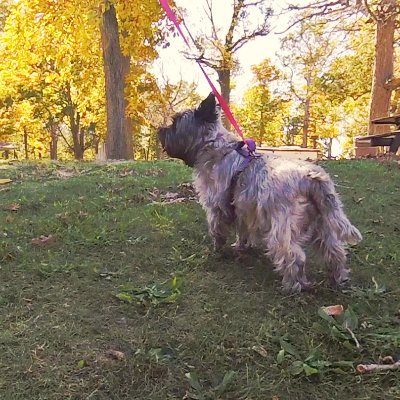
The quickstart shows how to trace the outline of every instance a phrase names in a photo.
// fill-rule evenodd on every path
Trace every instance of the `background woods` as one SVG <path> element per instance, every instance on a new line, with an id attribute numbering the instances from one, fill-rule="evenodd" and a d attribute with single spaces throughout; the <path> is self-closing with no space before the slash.
<path id="1" fill-rule="evenodd" d="M 322 148 L 327 156 L 331 156 L 333 143 L 340 144 L 343 156 L 349 151 L 353 136 L 376 132 L 388 128 L 369 124 L 369 120 L 398 110 L 400 82 L 396 42 L 398 35 L 399 5 L 396 0 L 365 1 L 298 2 L 279 10 L 271 1 L 228 0 L 222 15 L 218 3 L 208 0 L 199 3 L 201 15 L 186 11 L 184 3 L 178 2 L 179 12 L 194 32 L 195 50 L 183 55 L 191 61 L 176 61 L 176 65 L 162 64 L 163 53 L 181 45 L 157 1 L 135 2 L 124 0 L 92 0 L 85 2 L 70 0 L 5 0 L 0 3 L 0 141 L 17 143 L 19 158 L 93 159 L 104 143 L 107 157 L 112 159 L 157 158 L 162 155 L 155 136 L 157 127 L 168 122 L 172 114 L 187 107 L 194 107 L 206 89 L 193 77 L 188 76 L 186 65 L 195 70 L 194 57 L 202 63 L 220 84 L 222 94 L 230 103 L 246 134 L 256 139 L 259 145 L 297 145 Z M 253 42 L 257 45 L 258 57 L 250 72 L 245 70 L 245 53 Z M 272 32 L 279 34 L 280 47 L 276 53 L 267 52 Z"/>

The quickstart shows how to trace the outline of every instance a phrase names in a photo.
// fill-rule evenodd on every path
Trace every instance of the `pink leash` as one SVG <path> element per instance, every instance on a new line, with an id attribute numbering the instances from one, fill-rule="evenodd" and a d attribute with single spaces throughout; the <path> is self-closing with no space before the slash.
<path id="1" fill-rule="evenodd" d="M 248 146 L 251 151 L 255 151 L 255 143 L 250 139 L 245 139 L 242 131 L 232 113 L 228 105 L 222 96 L 218 91 L 198 59 L 196 61 L 199 66 L 212 90 L 218 101 L 222 109 L 232 125 L 238 133 L 242 139 L 244 143 Z M 190 50 L 191 46 L 181 29 L 180 25 L 173 11 L 169 5 L 168 0 L 160 0 L 160 4 L 164 9 L 169 19 L 173 22 L 184 41 Z M 187 28 L 186 29 L 190 36 L 190 34 Z M 254 150 L 252 148 L 254 145 Z"/>

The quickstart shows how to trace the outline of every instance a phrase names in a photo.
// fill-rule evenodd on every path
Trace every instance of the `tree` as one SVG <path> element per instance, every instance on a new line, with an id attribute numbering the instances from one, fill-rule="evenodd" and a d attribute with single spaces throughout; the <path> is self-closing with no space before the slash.
<path id="1" fill-rule="evenodd" d="M 259 64 L 252 67 L 254 78 L 252 87 L 245 92 L 244 97 L 244 103 L 242 107 L 237 107 L 236 112 L 239 122 L 246 132 L 261 146 L 262 144 L 275 145 L 281 144 L 283 140 L 283 121 L 288 112 L 289 106 L 287 99 L 280 95 L 278 95 L 271 90 L 272 84 L 282 78 L 282 73 L 267 59 Z"/>
<path id="2" fill-rule="evenodd" d="M 51 156 L 55 159 L 60 138 L 77 159 L 82 159 L 87 150 L 96 151 L 100 138 L 105 137 L 106 123 L 104 95 L 105 80 L 103 65 L 101 33 L 100 29 L 103 18 L 108 21 L 113 16 L 118 25 L 113 36 L 119 40 L 120 61 L 124 63 L 123 80 L 106 81 L 108 97 L 117 90 L 111 85 L 118 85 L 118 92 L 123 108 L 123 120 L 127 128 L 121 140 L 111 140 L 116 135 L 120 135 L 121 131 L 109 129 L 109 141 L 118 144 L 118 151 L 131 153 L 125 155 L 111 154 L 112 158 L 132 157 L 132 125 L 139 132 L 141 126 L 134 126 L 144 113 L 144 92 L 157 89 L 154 81 L 147 70 L 157 55 L 156 46 L 163 38 L 162 33 L 165 28 L 160 7 L 156 0 L 140 3 L 121 0 L 109 3 L 110 7 L 106 9 L 104 0 L 90 0 L 86 2 L 75 0 L 21 0 L 10 4 L 11 13 L 7 18 L 4 35 L 0 38 L 0 100 L 10 100 L 12 104 L 27 100 L 32 104 L 34 117 L 41 121 L 41 131 L 48 131 Z M 103 44 L 109 43 L 108 31 L 103 30 Z M 107 57 L 107 63 L 111 64 L 114 59 Z M 9 112 L 3 114 L 11 117 Z"/>
<path id="3" fill-rule="evenodd" d="M 10 12 L 11 0 L 4 0 L 0 1 L 0 32 L 3 31 L 5 23 L 6 20 Z"/>
<path id="4" fill-rule="evenodd" d="M 105 10 L 102 16 L 101 32 L 104 67 L 107 120 L 107 130 L 106 149 L 107 157 L 113 159 L 133 159 L 132 132 L 132 126 L 126 111 L 126 101 L 125 97 L 126 77 L 129 72 L 130 62 L 130 57 L 122 54 L 119 36 L 119 30 L 115 7 L 110 1 L 105 0 Z"/>
<path id="5" fill-rule="evenodd" d="M 18 103 L 29 101 L 31 105 L 32 117 L 40 121 L 38 131 L 31 134 L 39 136 L 46 133 L 50 140 L 46 142 L 50 147 L 50 154 L 53 159 L 57 158 L 59 137 L 63 138 L 76 159 L 82 159 L 85 151 L 95 144 L 103 124 L 104 112 L 102 89 L 104 85 L 101 70 L 100 45 L 95 46 L 97 32 L 88 15 L 71 6 L 71 3 L 53 2 L 45 10 L 42 2 L 22 0 L 13 6 L 6 23 L 2 40 L 0 81 L 2 85 L 1 98 L 5 98 L 12 108 L 18 107 Z M 66 125 L 69 129 L 66 135 Z M 67 137 L 70 133 L 71 139 Z"/>
<path id="6" fill-rule="evenodd" d="M 369 131 L 371 134 L 388 130 L 383 126 L 371 124 L 371 120 L 375 118 L 387 115 L 390 110 L 390 103 L 392 91 L 400 87 L 400 78 L 393 77 L 394 65 L 393 49 L 394 37 L 398 15 L 398 5 L 396 0 L 379 0 L 375 1 L 345 0 L 321 0 L 323 1 L 312 2 L 304 6 L 290 6 L 289 10 L 308 10 L 306 16 L 296 19 L 292 25 L 307 18 L 313 19 L 318 18 L 328 19 L 335 22 L 343 20 L 349 19 L 356 23 L 374 22 L 376 31 L 373 80 L 371 87 L 371 97 L 369 117 Z"/>
<path id="7" fill-rule="evenodd" d="M 388 131 L 386 127 L 372 124 L 372 120 L 379 117 L 387 116 L 389 112 L 392 90 L 399 86 L 399 83 L 394 84 L 393 80 L 394 62 L 394 41 L 395 25 L 397 13 L 397 7 L 396 0 L 381 0 L 376 8 L 375 12 L 369 12 L 376 24 L 375 58 L 369 118 L 370 123 L 369 128 L 370 134 Z"/>
<path id="8" fill-rule="evenodd" d="M 213 0 L 206 0 L 206 12 L 211 28 L 211 32 L 207 35 L 202 35 L 196 38 L 195 42 L 199 55 L 194 56 L 198 61 L 207 67 L 211 68 L 217 73 L 222 95 L 229 105 L 230 100 L 231 84 L 232 74 L 238 66 L 237 53 L 245 44 L 258 37 L 266 36 L 270 32 L 269 21 L 272 11 L 267 5 L 266 0 L 233 0 L 233 8 L 231 17 L 227 32 L 223 35 L 215 20 L 213 4 Z M 229 122 L 224 118 L 224 123 L 229 129 Z"/>
<path id="9" fill-rule="evenodd" d="M 352 144 L 345 149 L 350 149 L 353 144 L 353 137 L 368 133 L 368 113 L 370 101 L 371 90 L 372 72 L 374 60 L 374 42 L 373 44 L 374 33 L 371 24 L 361 25 L 360 30 L 352 32 L 349 35 L 345 53 L 334 60 L 327 71 L 318 78 L 316 83 L 316 87 L 319 97 L 316 103 L 317 108 L 321 109 L 317 104 L 324 101 L 327 114 L 336 114 L 339 118 L 335 124 L 340 127 L 341 140 L 345 135 L 347 142 Z M 327 132 L 331 130 L 329 126 Z"/>
<path id="10" fill-rule="evenodd" d="M 310 130 L 311 107 L 313 100 L 317 92 L 316 87 L 317 80 L 329 67 L 335 57 L 338 46 L 338 38 L 330 32 L 326 31 L 327 25 L 323 23 L 317 25 L 308 20 L 304 19 L 300 24 L 296 26 L 297 29 L 282 39 L 281 44 L 281 59 L 283 64 L 289 72 L 291 92 L 297 100 L 301 102 L 303 109 L 303 134 L 302 147 L 307 148 Z"/>
<path id="11" fill-rule="evenodd" d="M 134 110 L 140 101 L 141 89 L 144 85 L 148 89 L 147 69 L 150 64 L 157 56 L 156 45 L 163 40 L 163 15 L 158 0 L 151 0 L 144 2 L 134 2 L 127 0 L 103 0 L 103 9 L 101 29 L 106 91 L 107 127 L 106 154 L 108 158 L 117 159 L 128 159 L 133 157 L 132 132 L 135 116 Z M 158 23 L 158 29 L 154 28 Z"/>

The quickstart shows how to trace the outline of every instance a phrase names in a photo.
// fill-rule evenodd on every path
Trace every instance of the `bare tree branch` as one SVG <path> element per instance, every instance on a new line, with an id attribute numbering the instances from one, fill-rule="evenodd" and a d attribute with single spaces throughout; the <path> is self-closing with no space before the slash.
<path id="1" fill-rule="evenodd" d="M 351 17 L 360 12 L 364 14 L 368 14 L 374 18 L 374 14 L 368 7 L 367 0 L 363 0 L 364 4 L 359 0 L 355 1 L 354 5 L 350 5 L 350 0 L 338 0 L 332 1 L 322 0 L 320 1 L 312 2 L 304 6 L 290 5 L 287 7 L 286 12 L 301 11 L 306 12 L 301 17 L 297 18 L 285 29 L 281 31 L 276 34 L 282 34 L 287 32 L 296 25 L 300 24 L 306 20 L 322 17 L 329 19 L 329 22 L 337 20 L 340 18 Z M 334 20 L 330 20 L 333 16 Z"/>
<path id="2" fill-rule="evenodd" d="M 71 146 L 66 138 L 63 133 L 59 125 L 57 125 L 57 129 L 60 135 L 63 139 L 68 147 L 71 151 L 75 151 L 74 150 L 73 146 Z"/>
<path id="3" fill-rule="evenodd" d="M 373 13 L 369 5 L 367 0 L 364 0 L 363 3 L 364 3 L 364 7 L 365 7 L 368 13 L 375 22 L 379 21 L 378 20 L 375 14 L 376 13 Z"/>
<path id="4" fill-rule="evenodd" d="M 213 14 L 213 0 L 206 0 L 206 4 L 208 9 L 208 13 L 205 9 L 206 14 L 209 19 L 210 20 L 213 34 L 213 38 L 218 41 L 220 41 L 219 40 Z"/>
<path id="5" fill-rule="evenodd" d="M 199 56 L 195 57 L 188 54 L 184 54 L 187 59 L 196 61 L 201 63 L 213 69 L 218 69 L 222 62 L 222 60 L 218 59 L 213 61 L 205 57 L 204 54 L 204 53 Z"/>
<path id="6" fill-rule="evenodd" d="M 392 91 L 398 89 L 400 86 L 400 78 L 394 78 L 387 80 L 385 84 L 385 88 Z"/>
<path id="7" fill-rule="evenodd" d="M 238 50 L 245 44 L 249 41 L 257 37 L 260 37 L 267 36 L 269 32 L 270 31 L 266 29 L 268 28 L 261 28 L 260 30 L 256 31 L 255 31 L 249 35 L 244 36 L 239 39 L 229 47 L 226 50 L 234 52 Z"/>
<path id="8" fill-rule="evenodd" d="M 237 25 L 239 13 L 243 7 L 244 3 L 244 0 L 237 0 L 237 4 L 235 1 L 234 6 L 233 14 L 232 16 L 230 25 L 227 33 L 225 39 L 225 45 L 228 49 L 232 44 L 234 31 Z"/>

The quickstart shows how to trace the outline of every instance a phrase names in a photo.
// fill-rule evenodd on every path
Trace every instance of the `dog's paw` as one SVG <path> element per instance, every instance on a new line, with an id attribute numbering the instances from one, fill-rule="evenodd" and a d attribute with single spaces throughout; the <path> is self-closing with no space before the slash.
<path id="1" fill-rule="evenodd" d="M 220 237 L 214 237 L 213 240 L 213 251 L 216 253 L 220 252 L 224 247 L 226 243 L 226 238 Z"/>
<path id="2" fill-rule="evenodd" d="M 350 270 L 348 269 L 343 269 L 339 274 L 337 273 L 331 274 L 329 277 L 329 283 L 331 287 L 339 289 L 341 288 L 345 288 L 350 286 L 351 279 L 350 278 Z"/>
<path id="3" fill-rule="evenodd" d="M 289 284 L 291 285 L 285 284 L 282 285 L 282 290 L 285 294 L 294 295 L 306 292 L 306 293 L 314 291 L 316 287 L 317 286 L 315 282 L 311 282 L 307 280 L 308 281 L 296 282 Z"/>
<path id="4" fill-rule="evenodd" d="M 247 244 L 239 242 L 236 242 L 231 245 L 231 246 L 234 251 L 239 253 L 243 253 L 247 252 L 251 250 L 251 246 Z"/>

